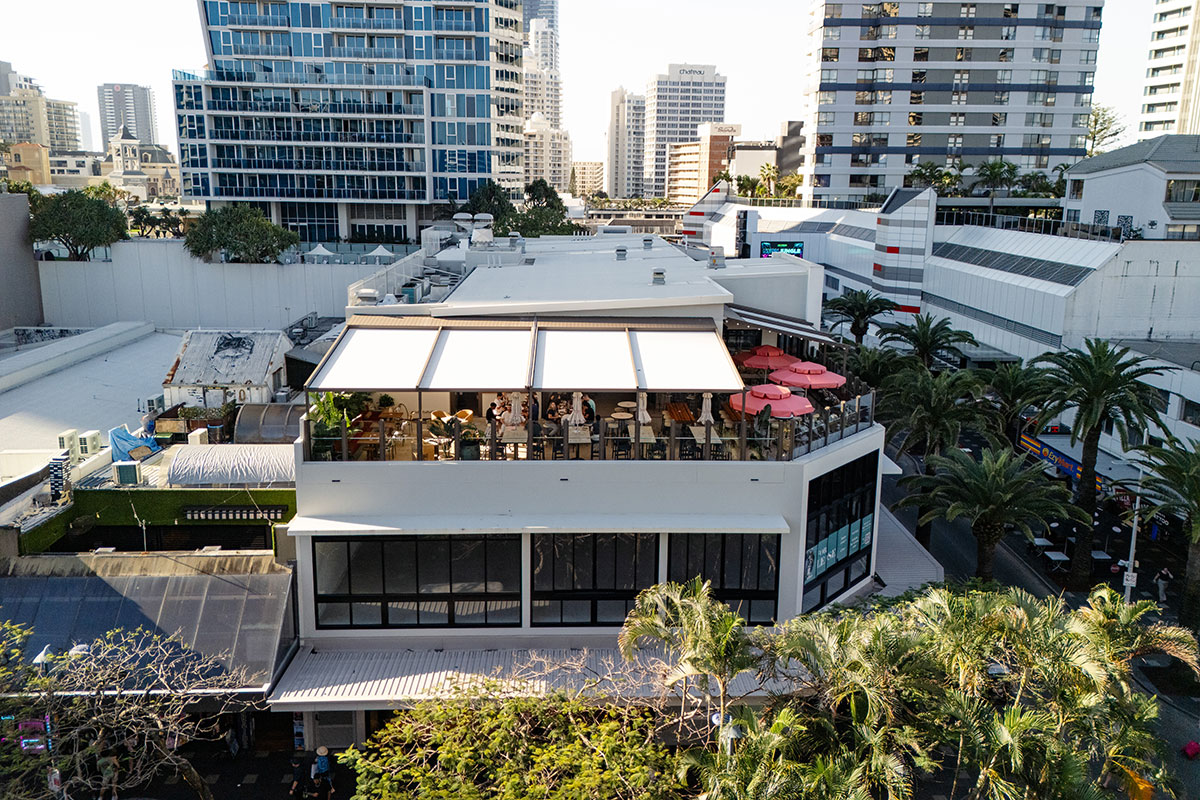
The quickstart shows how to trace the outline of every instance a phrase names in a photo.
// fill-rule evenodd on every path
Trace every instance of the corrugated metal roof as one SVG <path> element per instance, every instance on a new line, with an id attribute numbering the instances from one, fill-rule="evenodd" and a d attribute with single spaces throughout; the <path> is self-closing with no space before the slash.
<path id="1" fill-rule="evenodd" d="M 1084 175 L 1141 163 L 1149 163 L 1167 172 L 1180 172 L 1191 173 L 1200 172 L 1200 135 L 1169 134 L 1140 142 L 1083 160 L 1070 168 L 1069 174 L 1073 176 Z"/>
<path id="2" fill-rule="evenodd" d="M 292 345 L 280 331 L 225 331 L 193 330 L 184 336 L 176 362 L 167 375 L 164 385 L 187 386 L 239 386 L 268 384 L 273 360 L 278 356 L 281 367 L 283 355 Z"/>
<path id="3" fill-rule="evenodd" d="M 344 650 L 305 648 L 294 658 L 268 699 L 275 711 L 314 710 L 385 709 L 440 696 L 456 684 L 490 678 L 508 683 L 513 691 L 537 695 L 556 690 L 585 691 L 592 687 L 597 676 L 607 676 L 620 686 L 619 697 L 646 698 L 659 695 L 661 685 L 654 654 L 644 652 L 633 662 L 625 661 L 615 648 L 576 649 Z M 745 674 L 735 679 L 730 692 L 735 695 L 764 694 L 775 686 L 763 686 L 754 675 Z"/>
<path id="4" fill-rule="evenodd" d="M 944 571 L 940 563 L 924 548 L 915 539 L 891 512 L 880 506 L 877 549 L 880 554 L 886 553 L 886 557 L 879 557 L 875 565 L 879 577 L 888 585 L 879 593 L 884 596 L 893 597 L 931 582 L 944 581 Z"/>

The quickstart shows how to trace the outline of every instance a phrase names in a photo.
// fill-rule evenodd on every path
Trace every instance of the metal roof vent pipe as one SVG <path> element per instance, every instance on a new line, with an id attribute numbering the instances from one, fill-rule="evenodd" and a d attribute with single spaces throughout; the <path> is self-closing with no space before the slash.
<path id="1" fill-rule="evenodd" d="M 651 285 L 666 285 L 666 274 L 665 270 L 661 268 L 657 268 L 652 271 L 652 276 Z"/>
<path id="2" fill-rule="evenodd" d="M 653 247 L 653 237 L 649 236 L 643 237 L 643 246 L 644 250 L 651 250 Z"/>
<path id="3" fill-rule="evenodd" d="M 708 265 L 710 269 L 724 269 L 726 265 L 724 250 L 722 246 L 715 246 L 710 249 L 709 256 L 709 261 Z"/>
<path id="4" fill-rule="evenodd" d="M 617 261 L 627 261 L 627 248 L 623 246 L 616 248 L 615 252 Z"/>

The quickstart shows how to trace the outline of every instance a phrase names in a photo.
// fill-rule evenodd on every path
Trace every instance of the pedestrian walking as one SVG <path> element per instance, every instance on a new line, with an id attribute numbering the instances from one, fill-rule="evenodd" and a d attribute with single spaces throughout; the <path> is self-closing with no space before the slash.
<path id="1" fill-rule="evenodd" d="M 322 775 L 317 775 L 312 785 L 306 792 L 306 797 L 310 800 L 331 800 L 334 791 L 329 781 Z"/>
<path id="2" fill-rule="evenodd" d="M 1167 598 L 1166 594 L 1169 581 L 1173 580 L 1173 575 L 1169 569 L 1165 566 L 1155 574 L 1154 580 L 1158 588 L 1158 597 L 1159 603 L 1165 603 Z"/>
<path id="3" fill-rule="evenodd" d="M 301 800 L 305 797 L 308 786 L 309 776 L 305 768 L 303 755 L 298 752 L 293 754 L 291 761 L 292 773 L 292 781 L 290 786 L 289 795 L 294 800 Z"/>
<path id="4" fill-rule="evenodd" d="M 328 748 L 322 745 L 316 749 L 316 755 L 311 770 L 310 777 L 315 781 L 322 778 L 332 786 L 332 762 L 330 757 Z"/>

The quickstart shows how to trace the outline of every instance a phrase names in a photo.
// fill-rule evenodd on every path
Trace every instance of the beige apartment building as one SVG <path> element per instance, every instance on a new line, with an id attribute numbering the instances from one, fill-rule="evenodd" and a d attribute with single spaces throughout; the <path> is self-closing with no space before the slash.
<path id="1" fill-rule="evenodd" d="M 572 165 L 573 181 L 573 193 L 580 197 L 589 197 L 603 190 L 605 174 L 604 163 L 597 161 L 573 161 Z"/>
<path id="2" fill-rule="evenodd" d="M 735 139 L 741 132 L 741 126 L 727 123 L 704 123 L 698 126 L 698 140 L 670 145 L 668 153 L 667 178 L 667 199 L 673 203 L 690 204 L 698 202 L 714 183 L 717 175 L 728 169 L 731 149 Z"/>

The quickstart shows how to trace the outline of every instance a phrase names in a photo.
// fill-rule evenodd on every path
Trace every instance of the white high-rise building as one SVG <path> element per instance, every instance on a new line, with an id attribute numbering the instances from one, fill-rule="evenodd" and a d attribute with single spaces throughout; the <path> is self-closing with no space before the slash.
<path id="1" fill-rule="evenodd" d="M 630 93 L 622 87 L 612 93 L 610 103 L 610 121 L 607 140 L 606 177 L 606 191 L 612 198 L 634 198 L 643 196 L 643 171 L 646 103 L 644 96 Z"/>
<path id="2" fill-rule="evenodd" d="M 1196 13 L 1194 0 L 1158 0 L 1151 8 L 1153 15 L 1142 100 L 1138 122 L 1138 138 L 1145 139 L 1172 133 L 1190 134 L 1200 132 L 1200 84 L 1200 66 L 1196 62 L 1200 33 L 1195 27 Z"/>
<path id="3" fill-rule="evenodd" d="M 1023 172 L 1049 172 L 1060 163 L 1072 164 L 1085 155 L 1087 123 L 1091 109 L 1103 0 L 1058 0 L 1057 4 L 1029 3 L 920 2 L 906 0 L 865 5 L 819 2 L 812 5 L 808 80 L 798 93 L 806 99 L 803 198 L 850 200 L 881 196 L 901 184 L 917 162 L 930 161 L 949 166 L 1002 159 L 1016 163 Z"/>
<path id="4" fill-rule="evenodd" d="M 557 33 L 559 29 L 559 0 L 523 0 L 522 8 L 523 12 L 524 26 L 526 31 L 530 30 L 532 19 L 542 19 L 547 21 L 549 28 Z"/>
<path id="5" fill-rule="evenodd" d="M 717 73 L 715 65 L 670 64 L 667 73 L 655 76 L 648 84 L 645 103 L 645 130 L 642 193 L 649 197 L 665 197 L 667 188 L 669 145 L 696 140 L 698 126 L 704 122 L 724 122 L 725 87 L 726 77 Z"/>
<path id="6" fill-rule="evenodd" d="M 537 179 L 544 179 L 560 193 L 567 192 L 569 188 L 572 153 L 571 141 L 568 133 L 552 125 L 541 113 L 536 113 L 527 121 L 524 132 L 525 149 L 524 153 L 525 181 L 527 185 Z"/>
<path id="7" fill-rule="evenodd" d="M 542 19 L 533 19 L 528 36 L 530 43 L 524 54 L 524 106 L 527 119 L 531 118 L 538 112 L 555 128 L 562 127 L 562 90 L 561 75 L 558 68 L 558 54 L 557 33 Z"/>
<path id="8" fill-rule="evenodd" d="M 157 120 L 153 91 L 148 87 L 130 84 L 107 83 L 97 87 L 97 91 L 103 146 L 107 150 L 109 141 L 117 136 L 122 126 L 139 141 L 149 144 L 157 141 Z"/>

